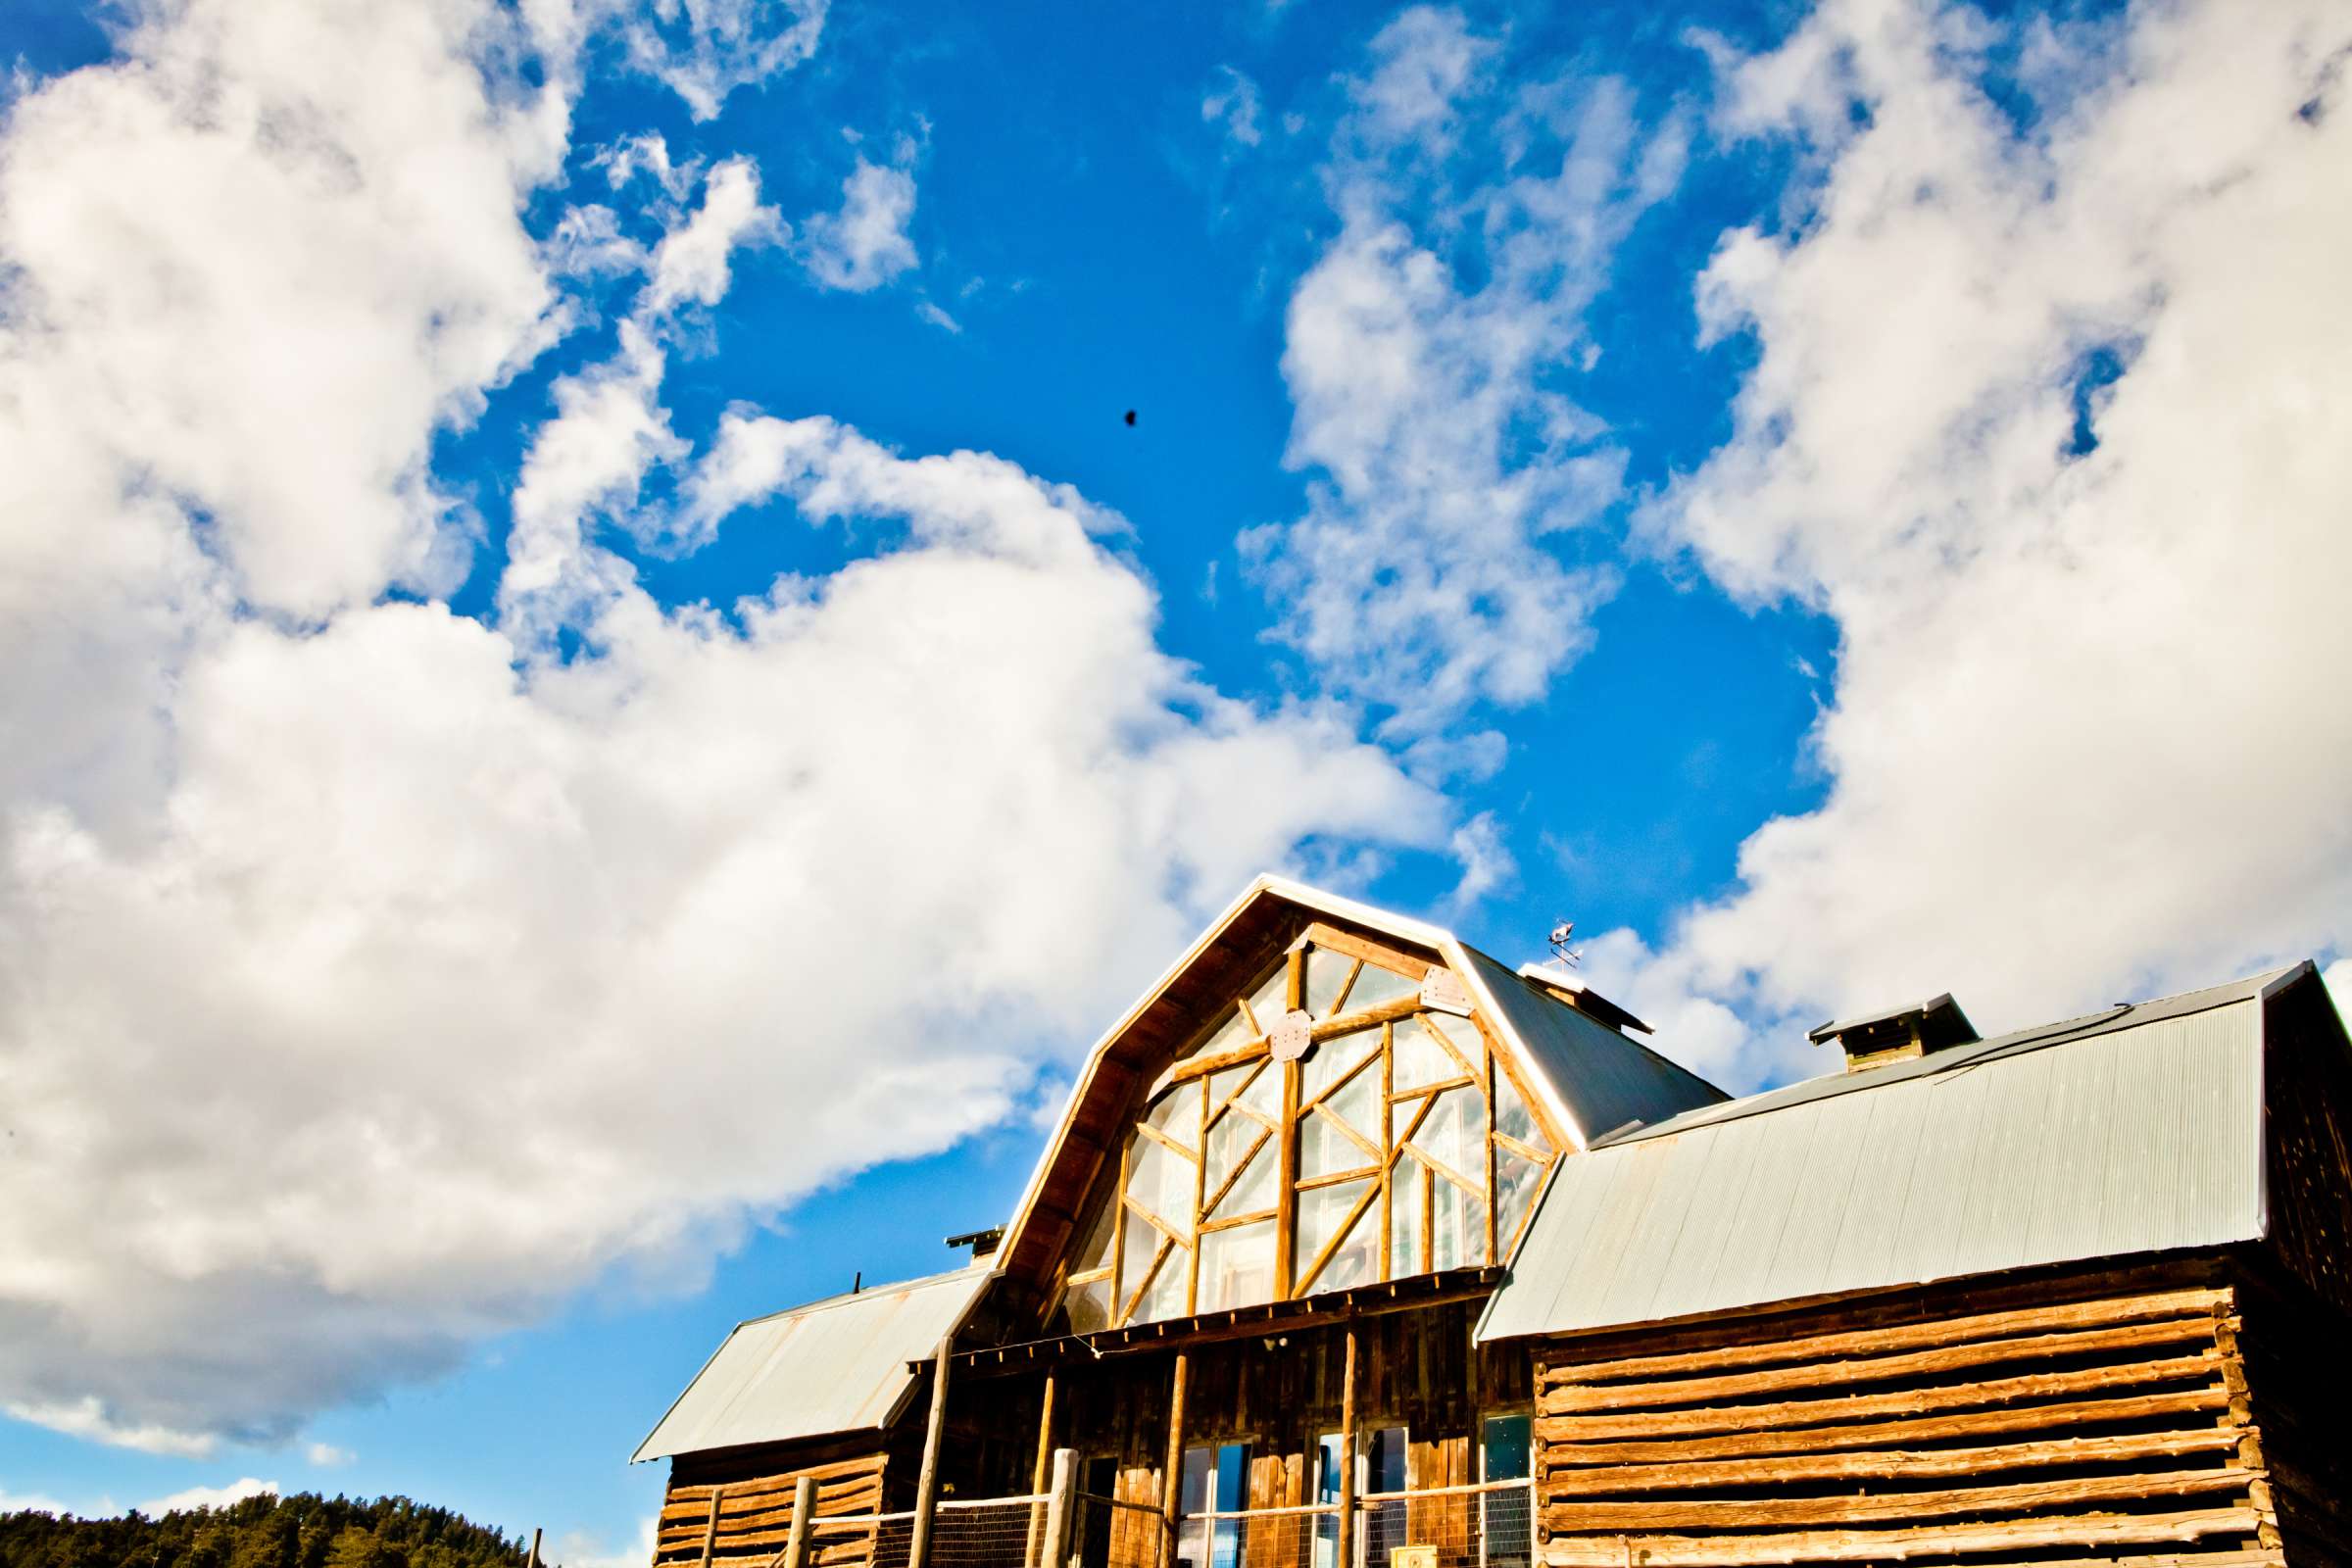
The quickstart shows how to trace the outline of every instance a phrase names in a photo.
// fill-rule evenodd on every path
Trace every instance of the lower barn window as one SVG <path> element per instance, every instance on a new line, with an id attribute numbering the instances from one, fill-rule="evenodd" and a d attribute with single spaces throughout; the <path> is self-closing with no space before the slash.
<path id="1" fill-rule="evenodd" d="M 1180 1527 L 1177 1551 L 1179 1568 L 1244 1568 L 1243 1520 L 1212 1516 L 1240 1511 L 1248 1506 L 1249 1446 L 1245 1442 L 1188 1448 L 1184 1451 L 1179 1497 Z"/>

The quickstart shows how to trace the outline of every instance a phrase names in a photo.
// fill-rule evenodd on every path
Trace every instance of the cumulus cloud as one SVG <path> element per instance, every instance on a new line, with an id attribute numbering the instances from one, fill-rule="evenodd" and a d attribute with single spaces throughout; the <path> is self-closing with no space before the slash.
<path id="1" fill-rule="evenodd" d="M 471 1344 L 600 1279 L 688 1289 L 760 1216 L 858 1165 L 926 1152 L 1025 1108 L 1054 1044 L 1079 1038 L 1251 871 L 1375 842 L 1443 846 L 1447 812 L 1331 710 L 1234 703 L 1157 648 L 1155 592 L 1110 548 L 1119 517 L 986 453 L 903 456 L 835 421 L 732 411 L 714 431 L 679 431 L 661 398 L 670 311 L 715 300 L 759 206 L 751 170 L 712 169 L 693 213 L 667 212 L 653 272 L 605 358 L 561 379 L 505 502 L 512 525 L 494 617 L 468 618 L 438 598 L 472 547 L 467 519 L 438 492 L 429 449 L 573 319 L 523 200 L 561 165 L 570 33 L 514 38 L 504 7 L 402 14 L 215 0 L 158 14 L 126 36 L 125 59 L 27 90 L 0 140 L 0 259 L 13 272 L 0 332 L 0 1091 L 13 1136 L 0 1186 L 0 1406 L 94 1440 L 185 1454 L 291 1437 L 316 1410 L 458 1365 Z M 689 549 L 724 527 L 839 529 L 855 560 L 829 577 L 784 577 L 727 605 L 662 606 L 639 585 L 626 546 Z M 528 43 L 548 69 L 498 74 Z"/>
<path id="2" fill-rule="evenodd" d="M 646 308 L 662 312 L 683 303 L 712 305 L 728 290 L 732 253 L 746 245 L 781 237 L 783 230 L 775 209 L 760 205 L 758 172 L 749 159 L 733 158 L 713 167 L 705 182 L 702 204 L 689 220 L 667 233 L 654 253 Z"/>
<path id="3" fill-rule="evenodd" d="M 2078 33 L 2037 22 L 2013 34 L 1925 5 L 1826 3 L 1774 54 L 1726 62 L 1727 130 L 1793 141 L 1814 170 L 1798 222 L 1726 234 L 1698 289 L 1705 331 L 1754 343 L 1729 444 L 1658 501 L 1650 524 L 1748 602 L 1793 600 L 1834 616 L 1840 634 L 1835 693 L 1810 741 L 1830 785 L 1820 809 L 1766 824 L 1741 848 L 1739 891 L 1688 917 L 1664 960 L 1686 996 L 1733 998 L 1759 1016 L 1811 1016 L 1951 988 L 1984 1026 L 2021 1023 L 2352 945 L 2352 713 L 2328 688 L 2352 655 L 2340 585 L 2352 575 L 2352 451 L 2339 426 L 2352 387 L 2352 304 L 2339 280 L 2352 236 L 2352 108 L 2342 68 L 2352 24 L 2334 4 L 2152 6 Z M 2024 129 L 1986 80 L 2019 60 L 2036 100 Z"/>
<path id="4" fill-rule="evenodd" d="M 843 203 L 836 212 L 815 214 L 805 221 L 797 252 L 810 278 L 825 289 L 867 293 L 917 266 L 917 254 L 907 230 L 917 200 L 912 172 L 902 165 L 877 165 L 860 156 L 842 185 Z"/>
<path id="5" fill-rule="evenodd" d="M 139 1511 L 152 1517 L 159 1517 L 168 1513 L 226 1507 L 253 1496 L 276 1495 L 280 1490 L 277 1481 L 248 1477 L 220 1486 L 196 1486 L 139 1504 Z"/>
<path id="6" fill-rule="evenodd" d="M 1443 730 L 1474 704 L 1531 702 L 1590 641 L 1587 619 L 1614 583 L 1607 571 L 1565 564 L 1544 536 L 1586 521 L 1618 498 L 1623 461 L 1603 425 L 1569 395 L 1590 347 L 1583 315 L 1606 280 L 1613 246 L 1678 179 L 1685 139 L 1676 124 L 1644 127 L 1630 90 L 1614 80 L 1506 90 L 1494 68 L 1500 46 L 1473 32 L 1457 12 L 1414 8 L 1374 38 L 1368 70 L 1348 84 L 1352 108 L 1336 132 L 1326 181 L 1340 228 L 1290 298 L 1283 367 L 1296 409 L 1287 461 L 1313 476 L 1306 514 L 1244 534 L 1243 554 L 1278 611 L 1282 632 L 1335 687 L 1388 707 L 1399 736 Z"/>

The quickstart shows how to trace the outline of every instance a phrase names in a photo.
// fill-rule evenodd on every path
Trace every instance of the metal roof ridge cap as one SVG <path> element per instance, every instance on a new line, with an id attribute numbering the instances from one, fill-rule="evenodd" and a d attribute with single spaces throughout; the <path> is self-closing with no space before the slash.
<path id="1" fill-rule="evenodd" d="M 811 1301 L 740 1320 L 729 1333 L 787 1317 L 808 1314 L 861 1301 L 868 1298 L 897 1292 L 926 1289 L 946 1284 L 974 1271 L 974 1265 L 967 1264 L 962 1267 L 908 1279 L 871 1286 L 815 1299 Z M 993 1277 L 1002 1270 L 990 1269 L 989 1276 Z"/>
<path id="2" fill-rule="evenodd" d="M 1591 1149 L 1591 1137 L 1567 1105 L 1564 1094 L 1548 1072 L 1541 1070 L 1536 1055 L 1487 985 L 1478 965 L 1470 960 L 1473 950 L 1458 938 L 1448 935 L 1445 944 L 1453 951 L 1446 955 L 1484 1005 L 1498 1031 L 1509 1041 L 1520 1062 L 1541 1085 L 1540 1090 L 1575 1142 L 1577 1153 Z M 1481 953 L 1476 956 L 1501 968 L 1501 962 Z"/>
<path id="3" fill-rule="evenodd" d="M 2265 981 L 2256 995 L 2258 1000 L 2267 1002 L 2310 974 L 2318 974 L 2318 966 L 2315 960 L 2307 956 L 2293 963 L 2273 971 L 2265 976 L 2257 976 Z"/>

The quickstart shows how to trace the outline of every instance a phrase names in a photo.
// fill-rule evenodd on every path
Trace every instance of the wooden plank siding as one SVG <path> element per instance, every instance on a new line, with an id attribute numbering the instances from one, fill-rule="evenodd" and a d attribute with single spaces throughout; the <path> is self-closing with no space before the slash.
<path id="1" fill-rule="evenodd" d="M 2301 1535 L 2321 1549 L 2283 1551 L 2278 1488 L 2249 1393 L 2246 1309 L 2238 1277 L 2216 1266 L 2178 1273 L 2086 1273 L 2014 1289 L 1926 1290 L 1802 1311 L 1544 1343 L 1536 1348 L 1538 1554 L 1556 1568 L 1730 1568 L 1762 1563 L 2156 1561 L 2191 1568 L 2309 1561 L 2352 1566 L 2329 1518 L 2307 1519 Z M 2323 1494 L 2340 1483 L 2330 1472 L 2310 1482 Z"/>
<path id="2" fill-rule="evenodd" d="M 763 1563 L 783 1550 L 791 1529 L 796 1481 L 805 1473 L 816 1481 L 814 1519 L 872 1514 L 883 1509 L 888 1455 L 878 1447 L 871 1451 L 825 1459 L 814 1454 L 745 1456 L 726 1461 L 676 1464 L 658 1519 L 654 1565 L 700 1565 L 708 1543 L 710 1563 Z M 808 1560 L 821 1568 L 863 1568 L 872 1558 L 870 1537 L 862 1535 L 817 1536 Z"/>

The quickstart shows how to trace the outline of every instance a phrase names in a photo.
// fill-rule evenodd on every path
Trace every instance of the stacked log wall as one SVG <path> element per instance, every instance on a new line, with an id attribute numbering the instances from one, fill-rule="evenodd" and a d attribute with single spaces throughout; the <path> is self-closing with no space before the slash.
<path id="1" fill-rule="evenodd" d="M 2191 1271 L 2032 1281 L 2001 1291 L 1934 1292 L 1770 1317 L 1548 1344 L 1537 1350 L 1539 1555 L 1556 1568 L 1740 1568 L 1752 1564 L 2127 1562 L 2211 1568 L 2283 1563 L 2279 1513 L 2249 1391 L 2239 1292 L 2217 1262 Z"/>
<path id="2" fill-rule="evenodd" d="M 771 1452 L 764 1455 L 708 1456 L 676 1461 L 657 1527 L 654 1568 L 698 1568 L 702 1564 L 764 1564 L 783 1550 L 791 1530 L 797 1480 L 805 1474 L 816 1481 L 814 1519 L 866 1515 L 882 1511 L 888 1455 L 878 1449 L 836 1458 Z M 819 1568 L 863 1568 L 873 1559 L 871 1534 L 817 1535 L 808 1560 Z"/>

